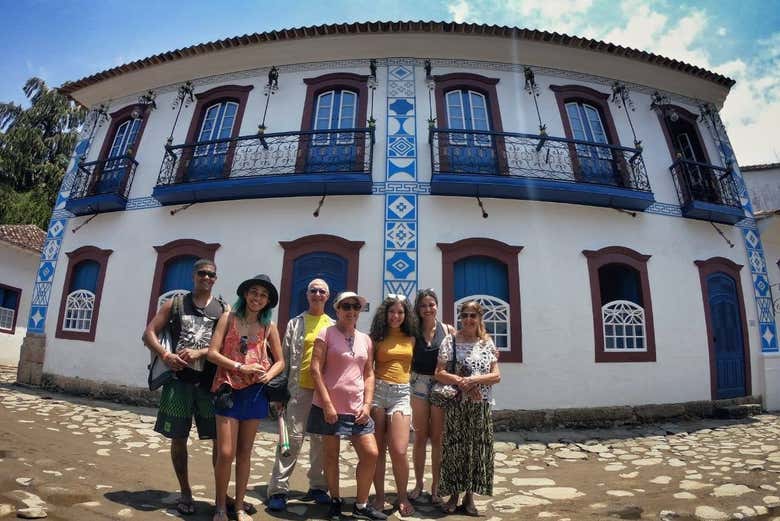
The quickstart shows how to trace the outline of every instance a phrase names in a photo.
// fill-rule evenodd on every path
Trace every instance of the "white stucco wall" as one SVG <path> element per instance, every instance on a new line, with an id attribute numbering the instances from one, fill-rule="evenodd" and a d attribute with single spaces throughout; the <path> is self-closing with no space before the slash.
<path id="1" fill-rule="evenodd" d="M 719 226 L 736 247 L 731 249 L 708 222 L 639 212 L 635 218 L 612 209 L 533 201 L 484 199 L 490 218 L 482 219 L 474 199 L 418 195 L 417 286 L 442 289 L 441 255 L 435 242 L 451 242 L 470 237 L 487 237 L 524 248 L 519 255 L 523 364 L 502 363 L 503 380 L 496 388 L 497 408 L 533 408 L 655 403 L 710 399 L 709 355 L 699 274 L 693 262 L 719 256 L 747 265 L 741 232 L 733 226 Z M 221 274 L 214 291 L 232 301 L 238 282 L 263 271 L 278 285 L 281 279 L 283 251 L 279 243 L 322 232 L 362 242 L 358 290 L 374 304 L 382 297 L 385 195 L 328 197 L 318 219 L 311 216 L 319 198 L 256 199 L 196 204 L 172 217 L 169 207 L 100 214 L 75 234 L 66 231 L 49 303 L 45 372 L 143 387 L 149 355 L 139 340 L 146 321 L 156 255 L 153 247 L 186 237 L 220 245 L 215 258 Z M 625 246 L 647 255 L 656 338 L 656 363 L 595 363 L 588 270 L 582 251 L 614 245 Z M 64 253 L 85 245 L 114 250 L 109 258 L 95 342 L 57 339 L 55 333 L 67 262 Z M 656 201 L 673 205 L 679 204 L 669 169 L 672 159 L 648 93 L 634 92 L 631 118 L 644 148 L 643 156 Z M 139 164 L 129 197 L 150 197 L 164 156 L 163 146 L 177 113 L 169 108 L 175 93 L 160 94 L 135 157 Z M 522 89 L 522 71 L 438 67 L 433 73 L 470 72 L 498 78 L 497 90 L 504 132 L 537 133 L 538 125 L 532 100 Z M 367 68 L 323 68 L 281 74 L 279 93 L 272 97 L 267 120 L 268 132 L 300 130 L 306 87 L 302 79 L 337 71 L 367 74 Z M 550 85 L 581 84 L 609 94 L 606 84 L 538 74 L 540 110 L 550 136 L 564 136 L 561 116 Z M 417 180 L 430 182 L 430 152 L 427 142 L 428 95 L 422 67 L 416 67 Z M 750 344 L 751 380 L 754 395 L 764 393 L 764 359 L 760 354 L 750 273 L 746 266 L 741 272 Z M 264 75 L 258 73 L 197 86 L 196 93 L 224 84 L 253 85 L 239 134 L 254 134 L 262 116 Z M 377 121 L 373 176 L 375 182 L 385 181 L 387 69 L 381 67 L 373 114 Z M 609 104 L 621 144 L 633 147 L 633 138 L 625 112 Z M 193 115 L 194 104 L 183 110 L 174 134 L 173 144 L 183 143 Z M 109 125 L 105 123 L 97 133 L 88 159 L 96 159 Z M 708 129 L 699 127 L 713 162 L 718 157 Z M 360 328 L 368 330 L 371 315 L 361 316 Z M 80 216 L 70 220 L 68 230 L 88 219 Z M 111 113 L 134 99 L 115 103 Z M 697 107 L 679 103 L 695 113 Z"/>
<path id="2" fill-rule="evenodd" d="M 771 211 L 780 209 L 780 165 L 773 168 L 750 169 L 742 171 L 753 206 L 754 212 L 765 211 Z"/>
<path id="3" fill-rule="evenodd" d="M 20 347 L 26 332 L 32 292 L 39 261 L 40 254 L 12 246 L 0 241 L 0 283 L 21 289 L 21 298 L 19 303 L 14 334 L 0 332 L 0 364 L 7 365 L 17 365 L 19 359 Z"/>

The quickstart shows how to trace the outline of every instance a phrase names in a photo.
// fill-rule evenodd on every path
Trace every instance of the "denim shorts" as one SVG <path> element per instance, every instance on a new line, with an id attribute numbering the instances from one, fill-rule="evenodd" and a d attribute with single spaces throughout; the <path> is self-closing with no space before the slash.
<path id="1" fill-rule="evenodd" d="M 428 375 L 416 373 L 413 372 L 410 380 L 412 396 L 428 401 L 430 400 L 430 395 L 432 388 L 436 381 L 433 375 Z"/>
<path id="2" fill-rule="evenodd" d="M 215 414 L 218 415 L 228 417 L 241 421 L 266 418 L 269 413 L 268 401 L 264 393 L 262 384 L 253 384 L 243 389 L 237 390 L 233 390 L 232 394 L 233 406 L 229 408 L 221 408 L 215 407 Z"/>
<path id="3" fill-rule="evenodd" d="M 312 405 L 308 418 L 306 429 L 308 433 L 323 435 L 334 435 L 343 438 L 348 438 L 354 436 L 360 436 L 374 433 L 374 423 L 370 417 L 367 423 L 362 425 L 355 423 L 355 415 L 345 414 L 338 414 L 337 420 L 334 424 L 330 424 L 325 421 L 323 409 L 316 405 Z"/>
<path id="4" fill-rule="evenodd" d="M 391 415 L 396 412 L 400 412 L 404 415 L 411 416 L 410 391 L 410 384 L 399 384 L 389 383 L 382 380 L 376 379 L 372 407 L 377 407 L 385 409 L 385 415 Z"/>

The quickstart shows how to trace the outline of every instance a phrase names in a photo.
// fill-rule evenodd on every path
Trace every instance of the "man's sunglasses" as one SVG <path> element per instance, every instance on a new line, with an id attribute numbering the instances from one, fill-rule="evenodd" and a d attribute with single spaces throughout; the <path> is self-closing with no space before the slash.
<path id="1" fill-rule="evenodd" d="M 197 275 L 202 278 L 207 277 L 214 279 L 217 277 L 217 273 L 215 271 L 203 270 L 197 270 Z"/>
<path id="2" fill-rule="evenodd" d="M 362 309 L 362 305 L 358 303 L 342 303 L 339 305 L 339 309 L 346 311 L 359 311 Z"/>

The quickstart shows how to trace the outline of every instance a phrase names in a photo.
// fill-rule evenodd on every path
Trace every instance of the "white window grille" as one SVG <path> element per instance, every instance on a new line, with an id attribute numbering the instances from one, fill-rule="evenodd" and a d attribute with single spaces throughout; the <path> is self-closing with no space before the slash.
<path id="1" fill-rule="evenodd" d="M 640 351 L 647 351 L 646 338 L 645 313 L 642 307 L 630 301 L 624 300 L 616 300 L 602 306 L 602 311 L 605 351 L 617 352 Z"/>
<path id="2" fill-rule="evenodd" d="M 186 295 L 190 291 L 182 289 L 175 289 L 169 291 L 162 294 L 158 299 L 157 309 L 159 310 L 162 305 L 167 301 L 178 295 Z"/>
<path id="3" fill-rule="evenodd" d="M 95 301 L 95 294 L 87 290 L 76 290 L 68 295 L 66 303 L 63 331 L 90 332 Z"/>
<path id="4" fill-rule="evenodd" d="M 483 321 L 486 331 L 491 337 L 498 350 L 507 352 L 511 350 L 510 339 L 510 304 L 501 299 L 490 295 L 471 295 L 457 300 L 455 303 L 455 309 L 456 325 L 457 329 L 461 329 L 460 313 L 462 305 L 469 301 L 477 301 L 483 309 Z"/>
<path id="5" fill-rule="evenodd" d="M 0 307 L 0 329 L 10 330 L 13 328 L 15 315 L 16 310 L 11 308 Z"/>

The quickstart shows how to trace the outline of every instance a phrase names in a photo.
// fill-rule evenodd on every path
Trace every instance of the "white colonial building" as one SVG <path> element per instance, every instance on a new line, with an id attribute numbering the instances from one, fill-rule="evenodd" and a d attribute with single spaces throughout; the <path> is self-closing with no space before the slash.
<path id="1" fill-rule="evenodd" d="M 34 225 L 7 225 L 0 225 L 0 365 L 16 366 L 19 360 L 20 348 L 27 331 L 28 313 L 30 309 L 32 290 L 38 268 L 45 232 Z"/>
<path id="2" fill-rule="evenodd" d="M 93 118 L 76 150 L 49 228 L 34 296 L 20 380 L 102 382 L 141 388 L 145 383 L 148 354 L 138 337 L 164 295 L 190 287 L 190 266 L 197 257 L 214 257 L 220 271 L 216 291 L 231 300 L 240 280 L 266 271 L 281 289 L 276 318 L 282 325 L 305 306 L 304 288 L 312 276 L 324 277 L 335 291 L 350 288 L 367 296 L 373 309 L 385 293 L 413 293 L 432 286 L 440 293 L 442 316 L 451 323 L 458 303 L 476 297 L 486 305 L 488 326 L 500 348 L 503 379 L 496 392 L 498 409 L 533 409 L 680 402 L 762 394 L 768 407 L 780 407 L 780 360 L 761 240 L 742 178 L 718 114 L 733 80 L 672 59 L 596 41 L 545 32 L 474 24 L 404 22 L 339 24 L 248 35 L 153 56 L 64 85 L 61 90 L 93 111 Z M 360 323 L 367 330 L 372 313 L 368 311 Z"/>

